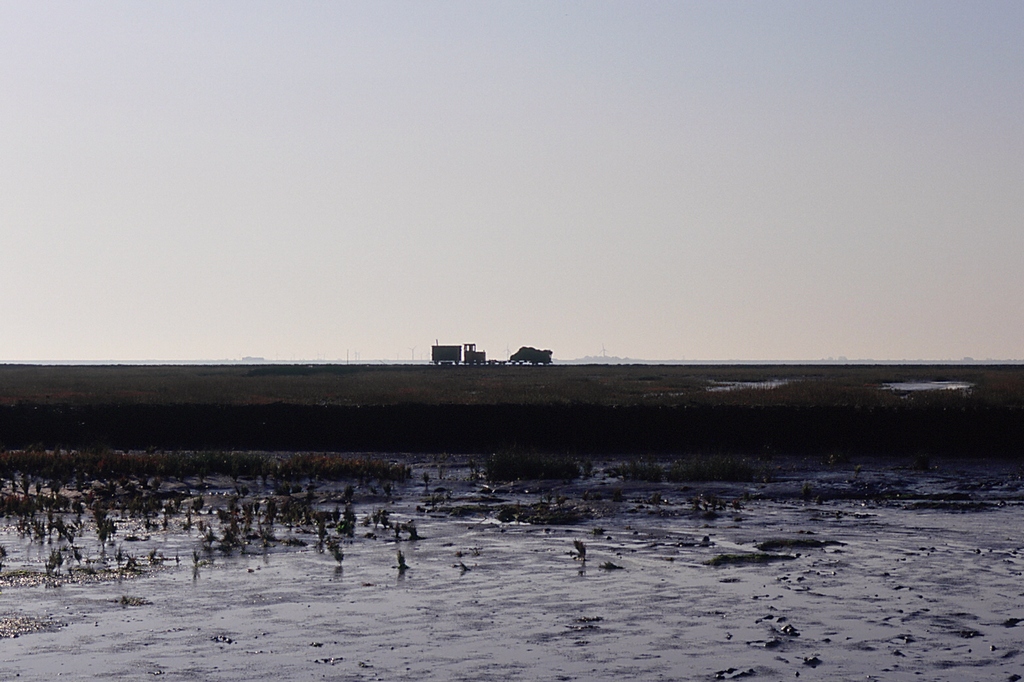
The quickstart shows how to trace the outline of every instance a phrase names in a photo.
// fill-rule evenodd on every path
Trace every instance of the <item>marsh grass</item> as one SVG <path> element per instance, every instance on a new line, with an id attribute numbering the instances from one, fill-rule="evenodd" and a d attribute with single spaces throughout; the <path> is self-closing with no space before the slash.
<path id="1" fill-rule="evenodd" d="M 560 455 L 547 455 L 515 449 L 504 449 L 491 455 L 487 460 L 484 473 L 489 481 L 542 480 L 570 480 L 580 477 L 580 466 L 578 461 L 569 457 Z"/>
<path id="2" fill-rule="evenodd" d="M 650 482 L 660 482 L 664 480 L 665 476 L 665 470 L 661 465 L 641 459 L 632 460 L 612 470 L 613 474 L 621 477 L 626 480 L 630 480 Z"/>
<path id="3" fill-rule="evenodd" d="M 613 474 L 628 480 L 651 482 L 669 481 L 674 483 L 711 481 L 718 482 L 750 482 L 764 478 L 763 468 L 744 458 L 727 455 L 709 455 L 705 456 L 693 456 L 675 460 L 667 468 L 657 463 L 642 459 L 632 460 L 612 470 Z"/>
<path id="4" fill-rule="evenodd" d="M 713 456 L 700 456 L 677 460 L 672 463 L 666 474 L 667 481 L 676 482 L 713 481 L 718 482 L 750 482 L 758 479 L 761 470 L 747 459 L 726 455 L 715 455 Z"/>
<path id="5" fill-rule="evenodd" d="M 711 404 L 801 405 L 835 404 L 861 406 L 944 404 L 1024 405 L 1024 369 L 1012 366 L 852 366 L 660 366 L 654 374 L 649 367 L 621 366 L 480 367 L 467 372 L 457 368 L 328 364 L 319 365 L 285 365 L 188 367 L 0 366 L 0 402 L 48 404 L 162 404 L 267 405 L 271 403 L 349 405 L 436 404 L 527 404 L 678 405 Z M 940 378 L 974 384 L 972 391 L 922 391 L 905 397 L 881 388 L 886 383 Z M 770 389 L 748 388 L 726 391 L 707 391 L 714 384 L 737 382 L 762 383 L 781 380 L 787 382 Z"/>
<path id="6" fill-rule="evenodd" d="M 405 481 L 411 473 L 407 466 L 376 459 L 353 458 L 330 454 L 302 453 L 280 458 L 261 453 L 208 451 L 196 452 L 126 453 L 101 449 L 77 451 L 49 451 L 33 450 L 0 451 L 0 477 L 11 479 L 18 474 L 55 481 L 86 480 L 107 480 L 129 477 L 147 480 L 154 477 L 180 479 L 193 476 L 203 477 L 215 474 L 290 481 L 298 479 L 338 480 L 349 479 L 392 481 Z"/>

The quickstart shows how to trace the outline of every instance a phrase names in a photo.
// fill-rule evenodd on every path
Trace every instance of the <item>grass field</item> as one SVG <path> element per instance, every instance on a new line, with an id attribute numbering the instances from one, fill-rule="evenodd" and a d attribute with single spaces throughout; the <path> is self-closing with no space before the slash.
<path id="1" fill-rule="evenodd" d="M 654 366 L 650 365 L 515 367 L 461 367 L 346 365 L 174 366 L 39 366 L 5 365 L 0 367 L 0 405 L 31 404 L 60 405 L 133 404 L 267 405 L 272 404 L 359 406 L 394 405 L 511 405 L 690 406 L 694 405 L 895 407 L 920 405 L 1024 407 L 1024 366 L 875 365 L 871 366 Z M 954 381 L 972 384 L 970 390 L 893 391 L 884 387 L 887 383 L 913 381 Z"/>
<path id="2" fill-rule="evenodd" d="M 665 454 L 881 454 L 1021 457 L 1024 453 L 1024 368 L 1014 366 L 640 366 L 479 367 L 292 365 L 252 366 L 0 366 L 0 447 L 19 448 L 207 449 L 337 452 L 428 452 L 493 453 L 504 448 L 551 453 Z M 944 382 L 938 390 L 915 390 L 930 382 Z"/>

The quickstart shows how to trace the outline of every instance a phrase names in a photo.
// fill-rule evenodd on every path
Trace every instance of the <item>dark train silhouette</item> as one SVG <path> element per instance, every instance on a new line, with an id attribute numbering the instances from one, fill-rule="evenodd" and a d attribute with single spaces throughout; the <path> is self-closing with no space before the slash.
<path id="1" fill-rule="evenodd" d="M 432 347 L 432 362 L 436 365 L 492 365 L 515 364 L 552 364 L 552 350 L 541 350 L 530 347 L 521 347 L 516 353 L 512 354 L 508 361 L 487 360 L 485 351 L 478 351 L 475 344 L 451 345 L 441 345 L 436 343 Z"/>

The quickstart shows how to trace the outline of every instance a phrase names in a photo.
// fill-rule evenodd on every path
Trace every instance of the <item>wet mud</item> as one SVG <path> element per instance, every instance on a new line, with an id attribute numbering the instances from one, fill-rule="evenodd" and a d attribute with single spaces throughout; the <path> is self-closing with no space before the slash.
<path id="1" fill-rule="evenodd" d="M 84 514 L 72 542 L 81 554 L 46 574 L 55 549 L 69 544 L 57 534 L 39 534 L 8 515 L 0 540 L 6 552 L 0 577 L 0 679 L 166 679 L 502 680 L 859 679 L 895 680 L 1010 679 L 1023 674 L 1024 580 L 1024 482 L 1017 464 L 943 459 L 915 469 L 912 462 L 866 458 L 828 466 L 819 459 L 772 458 L 769 480 L 750 483 L 649 483 L 612 476 L 622 462 L 596 459 L 588 476 L 571 481 L 486 482 L 467 457 L 391 456 L 413 469 L 406 481 L 301 481 L 295 490 L 258 480 L 223 476 L 147 483 L 149 494 L 167 500 L 180 493 L 188 502 L 166 517 L 109 505 L 115 533 L 101 544 L 90 513 Z M 268 543 L 256 530 L 271 499 L 280 511 L 293 499 L 315 513 L 276 520 Z M 506 509 L 553 512 L 547 517 L 501 519 Z M 241 510 L 259 500 L 248 534 Z M 242 525 L 238 538 L 224 542 L 233 518 Z M 346 502 L 355 516 L 355 527 L 345 525 Z M 92 570 L 95 580 L 73 579 Z M 9 480 L 3 494 L 16 494 Z"/>

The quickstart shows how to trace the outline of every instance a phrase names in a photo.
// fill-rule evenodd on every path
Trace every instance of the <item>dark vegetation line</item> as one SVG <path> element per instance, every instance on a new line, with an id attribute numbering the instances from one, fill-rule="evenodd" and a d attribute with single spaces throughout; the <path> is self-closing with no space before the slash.
<path id="1" fill-rule="evenodd" d="M 225 475 L 286 481 L 306 479 L 340 480 L 347 479 L 404 481 L 409 475 L 409 467 L 378 459 L 355 458 L 321 454 L 297 454 L 283 459 L 262 453 L 242 452 L 211 452 L 133 453 L 115 452 L 102 448 L 93 450 L 49 452 L 34 448 L 29 450 L 0 452 L 0 479 L 14 479 L 17 474 L 25 474 L 65 484 L 73 480 L 105 480 L 123 477 L 180 479 L 194 476 Z"/>
<path id="2" fill-rule="evenodd" d="M 22 405 L 0 406 L 0 444 L 8 448 L 86 448 L 100 445 L 119 450 L 243 450 L 482 453 L 513 446 L 520 449 L 575 454 L 709 453 L 751 455 L 778 454 L 818 454 L 827 451 L 855 454 L 990 456 L 1020 456 L 1024 451 L 1024 409 L 1017 407 L 888 407 L 884 408 L 703 405 L 699 406 L 503 405 L 392 405 L 355 407 L 282 404 L 264 405 Z"/>
<path id="3" fill-rule="evenodd" d="M 770 365 L 758 366 L 651 366 L 447 367 L 350 365 L 180 366 L 29 366 L 0 364 L 0 404 L 73 405 L 145 404 L 152 405 L 267 405 L 271 404 L 360 406 L 375 405 L 484 405 L 717 406 L 842 406 L 866 408 L 931 407 L 1024 407 L 1024 365 L 985 366 L 897 365 L 859 366 Z M 964 390 L 898 390 L 892 383 L 952 381 L 965 384 Z"/>

